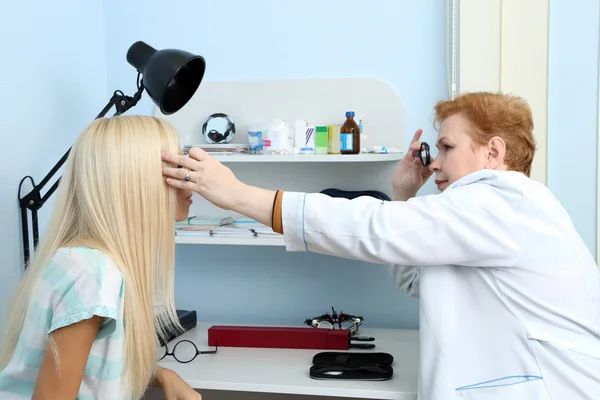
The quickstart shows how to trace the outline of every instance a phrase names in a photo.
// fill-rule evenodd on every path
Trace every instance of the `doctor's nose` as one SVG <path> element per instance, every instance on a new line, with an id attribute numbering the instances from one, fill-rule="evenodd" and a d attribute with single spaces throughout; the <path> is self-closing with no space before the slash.
<path id="1" fill-rule="evenodd" d="M 441 170 L 441 162 L 438 156 L 437 158 L 433 158 L 429 166 L 427 167 L 433 172 L 440 172 Z"/>

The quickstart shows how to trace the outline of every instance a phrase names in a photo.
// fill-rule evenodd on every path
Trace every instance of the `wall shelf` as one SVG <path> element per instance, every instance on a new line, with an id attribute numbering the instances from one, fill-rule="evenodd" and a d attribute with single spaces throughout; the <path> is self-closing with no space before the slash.
<path id="1" fill-rule="evenodd" d="M 275 119 L 284 120 L 293 125 L 295 120 L 305 120 L 311 125 L 338 125 L 344 123 L 347 110 L 356 111 L 356 121 L 362 119 L 365 136 L 360 148 L 382 146 L 392 150 L 406 150 L 407 144 L 404 140 L 405 120 L 402 102 L 397 92 L 387 82 L 377 79 L 360 77 L 336 79 L 274 79 L 255 81 L 203 81 L 186 106 L 176 113 L 165 115 L 155 106 L 154 115 L 169 122 L 178 131 L 179 141 L 184 147 L 207 144 L 202 132 L 203 125 L 213 113 L 225 113 L 231 117 L 236 126 L 236 135 L 228 145 L 248 145 L 248 130 L 256 123 L 264 125 Z M 401 152 L 386 154 L 362 153 L 354 155 L 338 154 L 286 154 L 210 153 L 214 158 L 228 166 L 238 179 L 246 184 L 268 189 L 295 192 L 317 193 L 330 187 L 349 191 L 374 190 L 389 193 L 397 164 L 407 153 Z M 251 237 L 215 235 L 177 235 L 175 241 L 181 245 L 278 246 L 286 246 L 283 237 Z M 194 195 L 194 201 L 190 208 L 190 214 L 210 218 L 223 217 L 224 211 L 201 196 Z"/>
<path id="2" fill-rule="evenodd" d="M 246 162 L 261 162 L 293 163 L 306 162 L 389 162 L 401 160 L 404 153 L 378 154 L 365 153 L 365 154 L 348 155 L 336 154 L 286 154 L 288 155 L 274 154 L 270 155 L 264 154 L 244 154 L 222 155 L 220 153 L 212 156 L 222 163 Z"/>
<path id="3" fill-rule="evenodd" d="M 175 237 L 175 243 L 178 244 L 207 245 L 231 245 L 254 246 L 286 246 L 283 237 L 253 237 L 209 236 L 180 235 Z"/>

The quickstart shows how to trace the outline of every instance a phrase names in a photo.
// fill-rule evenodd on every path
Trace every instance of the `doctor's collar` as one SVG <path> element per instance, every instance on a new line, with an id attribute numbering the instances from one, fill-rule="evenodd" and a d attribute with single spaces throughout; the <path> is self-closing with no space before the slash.
<path id="1" fill-rule="evenodd" d="M 444 193 L 457 187 L 468 185 L 491 177 L 495 175 L 498 171 L 491 170 L 487 169 L 480 169 L 482 170 L 475 171 L 466 175 L 452 183 L 441 193 Z"/>

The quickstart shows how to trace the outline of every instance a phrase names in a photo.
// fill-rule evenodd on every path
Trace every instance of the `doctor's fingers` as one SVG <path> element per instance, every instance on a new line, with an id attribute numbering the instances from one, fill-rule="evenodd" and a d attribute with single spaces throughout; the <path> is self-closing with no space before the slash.
<path id="1" fill-rule="evenodd" d="M 414 151 L 419 151 L 421 147 L 422 143 L 421 141 L 416 141 L 418 142 L 411 143 L 410 148 L 411 152 Z"/>
<path id="2" fill-rule="evenodd" d="M 161 153 L 161 159 L 166 162 L 174 164 L 190 170 L 198 170 L 200 167 L 200 162 L 194 159 L 184 155 L 179 154 L 167 153 Z"/>
<path id="3" fill-rule="evenodd" d="M 195 182 L 176 179 L 171 178 L 167 178 L 166 183 L 175 188 L 187 190 L 192 191 L 197 191 L 197 185 Z"/>
<path id="4" fill-rule="evenodd" d="M 405 158 L 412 162 L 418 161 L 418 165 L 422 165 L 419 154 L 423 142 L 419 141 L 410 144 L 409 150 L 406 155 Z"/>
<path id="5" fill-rule="evenodd" d="M 417 142 L 419 141 L 423 131 L 422 129 L 418 129 L 413 136 L 413 138 L 411 140 L 411 146 L 412 148 L 412 144 Z"/>
<path id="6" fill-rule="evenodd" d="M 177 168 L 163 167 L 163 175 L 167 178 L 166 180 L 167 184 L 176 188 L 188 190 L 196 192 L 202 195 L 202 190 L 213 181 L 211 172 L 202 167 L 197 171 L 189 170 L 186 168 Z"/>
<path id="7" fill-rule="evenodd" d="M 207 152 L 202 149 L 198 147 L 192 147 L 189 151 L 188 153 L 190 158 L 198 161 L 202 161 L 207 160 L 212 158 Z"/>
<path id="8" fill-rule="evenodd" d="M 197 181 L 197 179 L 193 179 L 195 171 L 192 170 L 185 167 L 179 168 L 163 167 L 162 171 L 164 176 L 178 179 L 186 181 Z"/>

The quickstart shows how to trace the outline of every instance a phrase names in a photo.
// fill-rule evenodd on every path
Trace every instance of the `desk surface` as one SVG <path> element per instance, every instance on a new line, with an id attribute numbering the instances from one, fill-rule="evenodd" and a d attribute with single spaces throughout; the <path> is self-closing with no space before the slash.
<path id="1" fill-rule="evenodd" d="M 343 397 L 402 400 L 416 400 L 419 350 L 418 331 L 414 330 L 361 329 L 360 334 L 376 337 L 376 347 L 371 350 L 352 349 L 353 352 L 387 352 L 394 356 L 394 377 L 387 381 L 370 381 L 316 380 L 309 378 L 309 369 L 312 364 L 312 356 L 324 350 L 245 348 L 219 347 L 217 354 L 200 355 L 193 361 L 187 364 L 180 364 L 170 356 L 158 363 L 163 367 L 174 370 L 192 387 L 199 390 L 206 389 L 216 390 Z M 198 323 L 197 327 L 170 342 L 169 351 L 178 340 L 187 339 L 195 343 L 199 350 L 212 349 L 207 346 L 207 329 L 214 324 Z"/>

